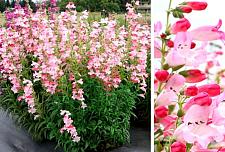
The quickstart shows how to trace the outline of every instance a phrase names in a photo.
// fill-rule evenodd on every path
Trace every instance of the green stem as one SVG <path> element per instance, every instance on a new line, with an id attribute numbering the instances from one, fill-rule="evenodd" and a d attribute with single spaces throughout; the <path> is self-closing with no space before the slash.
<path id="1" fill-rule="evenodd" d="M 172 1 L 172 0 L 169 1 L 169 6 L 167 12 L 167 18 L 166 22 L 167 20 L 166 25 L 166 32 L 169 32 L 169 20 L 170 12 Z"/>
<path id="2" fill-rule="evenodd" d="M 162 47 L 161 51 L 162 55 L 161 60 L 161 67 L 162 69 L 165 61 L 166 46 L 166 42 L 164 39 L 162 42 Z M 169 21 L 170 11 L 169 11 L 171 8 L 172 0 L 169 1 L 169 6 L 167 12 L 166 27 L 166 33 L 169 33 Z"/>

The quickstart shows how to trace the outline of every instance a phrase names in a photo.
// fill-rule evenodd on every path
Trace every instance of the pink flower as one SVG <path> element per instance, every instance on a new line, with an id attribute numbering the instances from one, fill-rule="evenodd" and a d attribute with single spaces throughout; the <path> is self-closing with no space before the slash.
<path id="1" fill-rule="evenodd" d="M 139 1 L 136 1 L 135 4 L 136 5 L 138 6 L 139 5 Z"/>
<path id="2" fill-rule="evenodd" d="M 165 106 L 173 104 L 174 101 L 174 104 L 177 100 L 177 96 L 175 92 L 171 90 L 170 91 L 166 91 L 159 94 L 156 100 L 156 103 L 158 106 L 163 105 Z"/>
<path id="3" fill-rule="evenodd" d="M 225 38 L 225 33 L 223 31 L 219 31 L 219 27 L 220 28 L 222 24 L 222 21 L 221 18 L 216 26 L 203 26 L 193 30 L 190 32 L 193 39 L 194 40 L 202 41 L 206 41 L 221 40 L 219 39 L 224 40 Z"/>
<path id="4" fill-rule="evenodd" d="M 177 141 L 173 143 L 170 148 L 171 148 L 171 152 L 186 152 L 186 145 L 178 141 Z"/>
<path id="5" fill-rule="evenodd" d="M 181 89 L 183 86 L 185 82 L 185 78 L 181 75 L 177 74 L 175 74 L 171 76 L 168 80 L 166 84 L 165 89 L 169 91 L 170 90 L 178 93 Z"/>
<path id="6" fill-rule="evenodd" d="M 184 13 L 191 13 L 192 12 L 192 8 L 188 6 L 179 6 L 181 7 L 177 7 Z"/>
<path id="7" fill-rule="evenodd" d="M 185 18 L 183 18 L 181 19 L 172 25 L 171 29 L 171 33 L 174 34 L 178 33 L 179 32 L 186 32 L 191 26 L 190 22 Z"/>
<path id="8" fill-rule="evenodd" d="M 160 118 L 164 118 L 165 117 L 168 115 L 168 108 L 167 108 L 164 106 L 159 106 L 155 108 L 155 113 L 156 117 Z"/>
<path id="9" fill-rule="evenodd" d="M 189 32 L 178 32 L 176 35 L 174 42 L 174 47 L 171 51 L 170 49 L 169 52 L 166 57 L 166 62 L 170 65 L 168 66 L 174 67 L 182 65 L 193 66 L 197 66 L 202 63 L 204 63 L 205 55 L 204 46 L 201 46 L 200 48 L 193 50 L 191 49 L 192 39 L 192 38 Z M 200 59 L 200 57 L 203 58 L 203 59 Z"/>
<path id="10" fill-rule="evenodd" d="M 162 27 L 162 23 L 159 21 L 155 23 L 154 26 L 154 32 L 157 34 L 159 34 L 160 30 L 161 32 Z"/>
<path id="11" fill-rule="evenodd" d="M 167 55 L 166 58 L 166 62 L 167 62 L 169 66 L 174 67 L 182 65 L 185 65 L 186 61 L 184 56 L 182 55 L 177 51 L 173 50 L 174 51 L 170 51 Z"/>
<path id="12" fill-rule="evenodd" d="M 169 48 L 173 48 L 174 46 L 174 42 L 172 40 L 168 40 L 166 44 Z"/>
<path id="13" fill-rule="evenodd" d="M 60 133 L 64 133 L 62 132 L 67 131 L 71 135 L 73 142 L 78 142 L 80 141 L 80 137 L 79 137 L 76 129 L 73 125 L 72 122 L 73 124 L 73 120 L 68 116 L 72 114 L 68 111 L 66 110 L 61 110 L 61 111 L 60 115 L 64 116 L 63 118 L 64 126 L 60 129 Z"/>
<path id="14" fill-rule="evenodd" d="M 194 10 L 199 10 L 197 11 L 204 10 L 205 10 L 208 4 L 206 3 L 208 2 L 198 2 L 194 1 L 192 2 L 186 2 L 186 5 L 190 7 Z"/>
<path id="15" fill-rule="evenodd" d="M 184 92 L 185 95 L 188 96 L 194 96 L 198 94 L 198 88 L 195 86 L 190 86 L 186 88 Z"/>
<path id="16" fill-rule="evenodd" d="M 184 118 L 184 124 L 181 124 L 176 130 L 174 134 L 175 137 L 180 141 L 185 141 L 193 144 L 197 142 L 198 143 L 204 148 L 208 148 L 207 147 L 210 142 L 216 141 L 219 142 L 223 140 L 224 139 L 223 134 L 221 134 L 217 128 L 213 126 L 207 125 L 207 123 L 209 116 L 210 112 L 210 108 L 206 106 L 192 105 L 188 110 L 185 115 Z"/>
<path id="17" fill-rule="evenodd" d="M 212 100 L 208 94 L 204 92 L 202 92 L 197 95 L 193 97 L 189 100 L 187 101 L 184 107 L 185 110 L 188 110 L 191 106 L 196 104 L 202 106 L 210 106 L 212 102 Z"/>
<path id="18" fill-rule="evenodd" d="M 204 92 L 208 93 L 209 96 L 215 96 L 219 95 L 221 90 L 219 85 L 217 84 L 205 84 L 207 85 L 203 85 L 198 87 L 199 91 L 200 92 Z"/>
<path id="19" fill-rule="evenodd" d="M 172 128 L 175 128 L 175 123 L 177 119 L 177 116 L 171 115 L 169 115 L 165 117 L 160 120 L 160 124 L 162 124 L 164 128 L 164 131 L 168 130 Z"/>
<path id="20" fill-rule="evenodd" d="M 169 76 L 169 75 L 168 71 L 164 70 L 158 70 L 155 74 L 156 79 L 162 82 L 164 82 L 168 80 Z"/>
<path id="21" fill-rule="evenodd" d="M 68 9 L 75 9 L 76 8 L 74 4 L 75 3 L 69 2 L 66 7 Z"/>
<path id="22" fill-rule="evenodd" d="M 195 83 L 200 82 L 206 79 L 206 75 L 204 73 L 197 69 L 190 69 L 192 70 L 187 70 L 188 77 L 187 75 L 186 80 L 186 82 L 189 83 Z"/>

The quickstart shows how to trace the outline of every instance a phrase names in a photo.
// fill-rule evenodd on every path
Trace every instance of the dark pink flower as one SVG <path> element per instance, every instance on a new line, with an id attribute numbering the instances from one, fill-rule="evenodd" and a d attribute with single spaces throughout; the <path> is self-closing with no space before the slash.
<path id="1" fill-rule="evenodd" d="M 167 43 L 166 43 L 169 48 L 173 48 L 174 46 L 174 42 L 172 40 L 168 40 Z"/>
<path id="2" fill-rule="evenodd" d="M 198 94 L 198 88 L 195 86 L 190 86 L 186 88 L 184 92 L 185 95 L 188 96 L 194 96 Z"/>
<path id="3" fill-rule="evenodd" d="M 200 10 L 198 11 L 202 10 L 205 10 L 208 4 L 206 3 L 208 2 L 200 2 L 192 1 L 194 2 L 189 2 L 185 3 L 188 4 L 186 5 L 192 8 L 194 10 Z"/>
<path id="4" fill-rule="evenodd" d="M 191 13 L 192 12 L 192 8 L 189 6 L 180 6 L 179 9 L 184 13 Z"/>
<path id="5" fill-rule="evenodd" d="M 217 84 L 205 84 L 207 85 L 203 85 L 198 87 L 199 91 L 200 92 L 204 92 L 208 93 L 209 96 L 216 96 L 220 94 L 221 89 L 219 85 Z"/>
<path id="6" fill-rule="evenodd" d="M 172 25 L 171 29 L 171 33 L 174 34 L 178 33 L 179 32 L 185 32 L 191 27 L 191 23 L 185 18 L 183 18 L 181 19 Z"/>
<path id="7" fill-rule="evenodd" d="M 210 106 L 212 102 L 212 98 L 207 94 L 209 93 L 202 92 L 200 93 L 189 100 L 187 101 L 184 107 L 184 110 L 186 110 L 190 108 L 191 106 L 196 104 L 202 106 Z"/>
<path id="8" fill-rule="evenodd" d="M 186 152 L 186 145 L 178 141 L 177 141 L 173 143 L 170 148 L 171 148 L 171 152 Z"/>
<path id="9" fill-rule="evenodd" d="M 164 106 L 159 106 L 155 108 L 155 116 L 159 118 L 163 118 L 167 116 L 169 111 L 167 110 L 169 109 Z"/>
<path id="10" fill-rule="evenodd" d="M 168 71 L 164 70 L 158 70 L 155 74 L 156 79 L 161 82 L 164 82 L 168 80 L 169 76 L 169 75 Z"/>
<path id="11" fill-rule="evenodd" d="M 195 83 L 200 82 L 206 79 L 206 77 L 205 73 L 204 73 L 197 69 L 190 69 L 192 70 L 187 70 L 188 77 L 187 75 L 186 80 L 186 82 L 189 83 Z"/>

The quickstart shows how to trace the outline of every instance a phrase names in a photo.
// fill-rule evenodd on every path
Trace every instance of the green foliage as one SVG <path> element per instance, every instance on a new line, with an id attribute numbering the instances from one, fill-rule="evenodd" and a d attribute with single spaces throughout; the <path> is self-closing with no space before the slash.
<path id="1" fill-rule="evenodd" d="M 0 0 L 0 11 L 3 12 L 4 12 L 6 8 L 14 8 L 16 1 L 14 0 L 10 1 L 8 0 L 4 1 L 6 0 Z M 31 9 L 35 12 L 37 10 L 36 5 L 32 0 L 29 0 L 29 5 Z M 20 0 L 19 3 L 23 8 L 26 4 L 26 1 L 24 0 Z"/>
<path id="2" fill-rule="evenodd" d="M 80 103 L 61 93 L 50 95 L 44 92 L 40 84 L 36 82 L 34 85 L 34 89 L 38 97 L 40 105 L 37 110 L 41 111 L 40 116 L 35 121 L 33 118 L 27 111 L 27 107 L 26 103 L 21 103 L 15 100 L 19 96 L 10 90 L 10 86 L 4 83 L 3 87 L 4 95 L 0 97 L 0 106 L 17 116 L 17 120 L 18 124 L 26 128 L 35 140 L 41 141 L 46 139 L 58 141 L 58 146 L 63 148 L 65 152 L 71 152 L 104 151 L 123 144 L 129 141 L 129 137 L 130 119 L 135 103 L 136 92 L 134 92 L 132 84 L 124 83 L 117 89 L 109 91 L 105 91 L 103 86 L 98 80 L 87 78 L 84 81 L 85 102 L 89 106 L 85 109 L 80 109 Z M 71 117 L 74 121 L 78 134 L 81 136 L 81 141 L 77 143 L 74 143 L 68 133 L 64 132 L 62 135 L 59 130 L 59 129 L 63 127 L 63 120 L 60 114 L 60 109 L 66 109 L 72 113 Z"/>
<path id="3" fill-rule="evenodd" d="M 6 7 L 11 7 L 10 2 L 9 0 L 6 0 Z"/>
<path id="4" fill-rule="evenodd" d="M 0 0 L 0 12 L 4 12 L 6 8 L 6 4 L 5 0 Z"/>
<path id="5" fill-rule="evenodd" d="M 66 10 L 66 6 L 68 3 L 69 2 L 74 2 L 75 5 L 78 12 L 86 10 L 93 12 L 98 11 L 98 12 L 103 10 L 103 9 L 109 12 L 124 12 L 126 11 L 125 4 L 126 6 L 126 1 L 124 0 L 62 0 L 58 2 L 58 6 L 59 6 L 61 11 L 65 11 Z"/>

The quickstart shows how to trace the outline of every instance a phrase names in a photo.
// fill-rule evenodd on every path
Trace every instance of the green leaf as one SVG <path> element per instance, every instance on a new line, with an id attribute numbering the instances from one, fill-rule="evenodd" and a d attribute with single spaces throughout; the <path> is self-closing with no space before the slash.
<path id="1" fill-rule="evenodd" d="M 169 105 L 168 107 L 170 115 L 174 110 L 175 108 L 175 105 Z"/>
<path id="2" fill-rule="evenodd" d="M 187 71 L 185 70 L 180 72 L 179 73 L 179 74 L 185 77 L 189 76 L 188 75 Z"/>
<path id="3" fill-rule="evenodd" d="M 176 9 L 172 10 L 172 13 L 175 18 L 183 18 L 184 16 L 182 12 L 182 11 L 179 10 L 181 9 Z"/>
<path id="4" fill-rule="evenodd" d="M 167 70 L 171 67 L 167 64 L 164 64 L 163 67 L 164 70 Z"/>
<path id="5" fill-rule="evenodd" d="M 176 71 L 182 68 L 183 67 L 185 66 L 183 65 L 178 65 L 180 66 L 172 67 L 173 72 L 174 71 Z"/>

